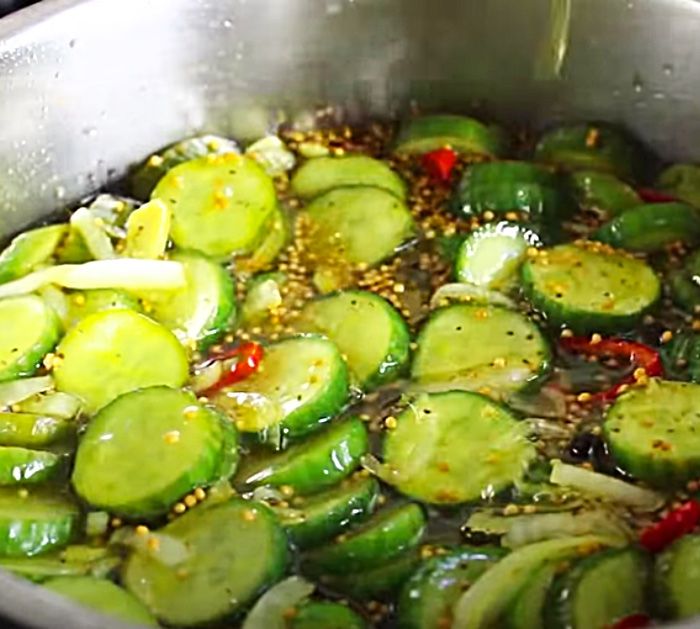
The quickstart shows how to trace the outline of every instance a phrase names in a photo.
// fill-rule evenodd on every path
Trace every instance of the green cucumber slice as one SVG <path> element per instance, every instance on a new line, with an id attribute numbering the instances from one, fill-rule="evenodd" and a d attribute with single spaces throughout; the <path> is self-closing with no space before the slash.
<path id="1" fill-rule="evenodd" d="M 330 487 L 350 475 L 357 467 L 361 457 L 368 449 L 368 435 L 364 424 L 357 418 L 350 419 L 333 423 L 327 428 L 279 453 L 271 454 L 263 452 L 244 458 L 238 471 L 235 484 L 244 491 L 256 487 L 266 485 L 278 487 L 288 485 L 298 494 L 308 494 Z"/>
<path id="2" fill-rule="evenodd" d="M 325 588 L 345 597 L 364 602 L 373 600 L 392 601 L 415 570 L 420 561 L 420 555 L 418 549 L 412 548 L 393 559 L 370 568 L 355 572 L 329 573 L 321 575 L 318 580 Z"/>
<path id="3" fill-rule="evenodd" d="M 700 434 L 697 430 L 697 410 L 700 405 L 700 384 L 658 380 L 651 380 L 647 386 L 635 388 L 621 396 L 608 411 L 604 423 L 604 434 L 611 453 L 619 466 L 637 478 L 655 486 L 668 487 L 681 486 L 690 480 L 700 477 Z"/>
<path id="4" fill-rule="evenodd" d="M 659 176 L 656 182 L 656 187 L 660 190 L 668 193 L 680 200 L 700 208 L 700 166 L 693 164 L 675 164 L 664 170 Z"/>
<path id="5" fill-rule="evenodd" d="M 409 503 L 378 512 L 365 522 L 333 541 L 308 552 L 302 559 L 302 570 L 312 575 L 333 574 L 362 571 L 383 565 L 388 561 L 397 557 L 409 549 L 417 547 L 421 540 L 426 524 L 426 517 L 421 507 L 414 503 Z"/>
<path id="6" fill-rule="evenodd" d="M 661 250 L 669 244 L 680 241 L 690 245 L 697 244 L 700 240 L 700 210 L 684 203 L 654 203 L 639 205 L 626 210 L 597 230 L 594 235 L 594 239 L 629 251 L 652 252 Z"/>
<path id="7" fill-rule="evenodd" d="M 642 200 L 633 188 L 613 175 L 605 172 L 591 171 L 574 172 L 570 176 L 570 183 L 573 195 L 582 209 L 603 211 L 609 217 L 615 217 L 625 210 L 641 204 Z"/>
<path id="8" fill-rule="evenodd" d="M 667 280 L 667 284 L 670 289 L 671 296 L 675 304 L 691 313 L 695 313 L 700 306 L 700 286 L 693 281 L 693 275 L 685 268 L 670 273 Z"/>
<path id="9" fill-rule="evenodd" d="M 560 126 L 543 134 L 536 146 L 534 158 L 538 161 L 556 165 L 567 170 L 593 170 L 611 173 L 625 180 L 634 180 L 642 176 L 645 170 L 644 153 L 638 143 L 621 129 L 602 123 L 586 123 Z"/>
<path id="10" fill-rule="evenodd" d="M 259 242 L 267 220 L 277 205 L 275 189 L 271 179 L 254 160 L 231 153 L 205 157 L 183 163 L 169 170 L 153 190 L 151 198 L 160 199 L 169 207 L 172 213 L 171 237 L 177 247 L 184 249 L 194 249 L 211 256 L 219 257 L 251 252 Z"/>
<path id="11" fill-rule="evenodd" d="M 104 578 L 120 564 L 121 558 L 108 549 L 89 547 L 91 556 L 78 558 L 71 557 L 69 551 L 85 547 L 69 547 L 61 551 L 32 557 L 0 558 L 0 568 L 33 582 L 39 583 L 55 577 L 95 576 Z"/>
<path id="12" fill-rule="evenodd" d="M 67 225 L 59 224 L 34 229 L 24 232 L 13 239 L 8 246 L 0 254 L 0 284 L 22 277 L 48 261 L 54 254 L 57 248 L 67 233 Z"/>
<path id="13" fill-rule="evenodd" d="M 80 520 L 80 513 L 76 505 L 52 491 L 51 493 L 35 489 L 8 489 L 0 489 L 0 556 L 9 557 L 23 557 L 36 555 L 66 545 L 78 531 Z"/>
<path id="14" fill-rule="evenodd" d="M 0 485 L 34 484 L 43 482 L 52 479 L 61 471 L 63 460 L 61 456 L 52 452 L 37 450 L 14 446 L 1 446 L 0 451 Z"/>
<path id="15" fill-rule="evenodd" d="M 295 609 L 295 614 L 289 622 L 289 629 L 366 629 L 367 625 L 359 615 L 344 604 L 322 601 L 311 601 Z"/>
<path id="16" fill-rule="evenodd" d="M 364 519 L 373 511 L 379 496 L 379 485 L 374 479 L 359 476 L 345 480 L 328 490 L 306 497 L 296 497 L 293 502 L 292 510 L 286 510 L 280 513 L 280 520 L 290 539 L 299 548 L 304 549 L 326 541 L 341 533 L 350 525 Z"/>
<path id="17" fill-rule="evenodd" d="M 453 504 L 477 500 L 483 496 L 492 496 L 521 478 L 535 455 L 534 446 L 526 439 L 527 427 L 516 419 L 503 407 L 480 394 L 458 391 L 422 395 L 397 417 L 397 428 L 386 432 L 383 448 L 383 455 L 388 471 L 388 481 L 404 494 L 429 503 L 440 504 Z"/>
<path id="18" fill-rule="evenodd" d="M 596 548 L 609 545 L 609 540 L 601 536 L 589 535 L 554 539 L 527 545 L 513 551 L 485 572 L 465 593 L 461 595 L 453 609 L 454 622 L 453 626 L 462 629 L 485 629 L 497 623 L 512 603 L 520 588 L 530 580 L 533 573 L 546 563 L 565 560 L 585 554 Z"/>
<path id="19" fill-rule="evenodd" d="M 0 339 L 0 382 L 31 375 L 37 370 L 43 358 L 54 346 L 58 340 L 60 323 L 56 314 L 40 297 L 28 295 L 0 300 L 0 328 L 5 332 Z"/>
<path id="20" fill-rule="evenodd" d="M 193 394 L 165 387 L 151 387 L 124 394 L 105 407 L 92 419 L 78 446 L 72 480 L 76 492 L 88 503 L 102 509 L 132 517 L 146 517 L 167 511 L 178 499 L 195 488 L 218 480 L 224 447 L 224 419 L 216 412 L 199 404 Z"/>
<path id="21" fill-rule="evenodd" d="M 310 247 L 320 256 L 331 253 L 353 264 L 374 265 L 394 254 L 397 249 L 414 234 L 415 228 L 413 219 L 406 205 L 391 193 L 379 188 L 362 186 L 353 186 L 331 190 L 315 199 L 306 207 L 306 213 L 311 222 L 310 233 Z"/>
<path id="22" fill-rule="evenodd" d="M 561 177 L 542 166 L 526 162 L 505 161 L 472 164 L 465 172 L 450 204 L 451 211 L 459 216 L 469 216 L 480 215 L 487 211 L 502 214 L 513 211 L 525 213 L 533 220 L 555 221 L 570 214 L 573 208 L 572 201 Z"/>
<path id="23" fill-rule="evenodd" d="M 81 403 L 79 399 L 69 394 L 55 391 L 36 394 L 24 399 L 16 405 L 19 412 L 39 416 L 39 419 L 49 417 L 55 420 L 73 420 L 81 410 Z M 36 445 L 44 445 L 38 443 L 38 440 L 44 440 L 54 436 L 65 436 L 62 424 L 57 425 L 53 422 L 41 422 L 41 426 L 37 425 L 32 431 L 33 440 L 37 440 Z M 72 433 L 72 425 L 69 421 L 65 426 Z"/>
<path id="24" fill-rule="evenodd" d="M 288 339 L 268 346 L 259 369 L 248 378 L 225 389 L 212 400 L 232 415 L 239 430 L 249 433 L 258 433 L 263 441 L 278 445 L 284 437 L 297 437 L 314 431 L 338 413 L 348 398 L 349 389 L 347 368 L 336 346 L 328 340 L 313 336 L 304 336 Z"/>
<path id="25" fill-rule="evenodd" d="M 665 374 L 670 379 L 690 380 L 691 382 L 700 383 L 700 334 L 692 331 L 682 331 L 674 335 L 671 341 L 663 345 L 659 351 L 663 364 Z"/>
<path id="26" fill-rule="evenodd" d="M 516 594 L 515 599 L 506 614 L 504 620 L 508 629 L 544 629 L 543 613 L 545 608 L 548 591 L 557 572 L 562 568 L 555 563 L 550 563 L 538 569 Z"/>
<path id="27" fill-rule="evenodd" d="M 455 304 L 435 311 L 421 330 L 418 337 L 418 348 L 412 364 L 412 378 L 420 390 L 441 391 L 458 389 L 465 390 L 478 390 L 496 395 L 504 395 L 534 384 L 549 370 L 550 352 L 547 342 L 535 324 L 520 313 L 499 307 L 464 304 Z"/>
<path id="28" fill-rule="evenodd" d="M 243 610 L 263 591 L 282 577 L 287 567 L 288 554 L 286 537 L 272 512 L 261 504 L 236 499 L 209 507 L 192 509 L 159 531 L 182 542 L 189 551 L 186 559 L 177 565 L 168 566 L 146 552 L 135 552 L 130 556 L 123 571 L 123 583 L 161 622 L 177 626 L 189 626 L 230 618 Z"/>
<path id="29" fill-rule="evenodd" d="M 440 554 L 423 561 L 420 567 L 404 585 L 398 603 L 398 629 L 440 629 L 451 626 L 451 609 L 461 594 L 469 588 L 475 580 L 496 562 L 507 554 L 507 550 L 497 547 L 465 547 L 454 548 L 445 554 Z"/>
<path id="30" fill-rule="evenodd" d="M 178 291 L 154 291 L 144 296 L 148 314 L 157 321 L 170 329 L 185 346 L 198 346 L 200 350 L 204 350 L 222 336 L 224 332 L 230 329 L 236 315 L 236 302 L 234 282 L 230 274 L 219 264 L 196 252 L 175 252 L 168 257 L 183 264 L 186 280 L 186 288 Z"/>
<path id="31" fill-rule="evenodd" d="M 320 157 L 308 160 L 296 171 L 291 180 L 292 191 L 303 199 L 310 199 L 336 188 L 350 186 L 371 186 L 384 189 L 401 199 L 406 199 L 406 186 L 402 179 L 383 161 L 362 155 L 351 155 L 340 157 Z"/>
<path id="32" fill-rule="evenodd" d="M 137 299 L 123 291 L 110 289 L 93 289 L 95 290 L 73 291 L 68 295 L 68 309 L 64 323 L 65 329 L 70 329 L 83 319 L 92 314 L 108 310 L 130 309 L 140 313 L 141 307 Z"/>
<path id="33" fill-rule="evenodd" d="M 534 306 L 543 312 L 551 324 L 567 326 L 578 333 L 601 332 L 613 332 L 632 328 L 656 302 L 660 295 L 660 281 L 654 272 L 645 262 L 595 243 L 585 243 L 580 245 L 566 244 L 542 251 L 540 255 L 525 262 L 521 274 L 525 293 Z"/>
<path id="34" fill-rule="evenodd" d="M 658 612 L 664 619 L 676 619 L 689 618 L 700 614 L 700 600 L 697 595 L 700 590 L 700 535 L 684 535 L 665 550 L 657 557 L 654 572 L 654 587 L 655 601 L 658 608 Z"/>
<path id="35" fill-rule="evenodd" d="M 504 222 L 487 224 L 469 234 L 461 244 L 455 260 L 455 276 L 459 281 L 489 288 L 497 289 L 511 284 L 526 256 L 528 248 L 539 246 L 541 241 L 538 235 L 529 228 L 514 223 Z"/>
<path id="36" fill-rule="evenodd" d="M 137 199 L 147 200 L 158 182 L 169 170 L 184 162 L 209 155 L 220 155 L 228 153 L 239 153 L 239 148 L 233 140 L 213 135 L 204 135 L 186 139 L 167 147 L 163 150 L 149 157 L 133 174 L 131 178 L 131 187 L 132 193 Z"/>
<path id="37" fill-rule="evenodd" d="M 81 605 L 128 623 L 153 626 L 157 624 L 155 620 L 143 604 L 129 593 L 110 581 L 89 576 L 65 576 L 50 579 L 42 584 L 42 586 Z"/>
<path id="38" fill-rule="evenodd" d="M 325 335 L 336 344 L 345 357 L 351 371 L 364 389 L 373 389 L 397 378 L 407 365 L 410 354 L 410 333 L 404 320 L 395 308 L 384 299 L 368 291 L 346 291 L 306 303 L 295 323 L 295 328 L 302 332 L 315 332 Z"/>
<path id="39" fill-rule="evenodd" d="M 16 446 L 30 448 L 41 448 L 64 438 L 73 433 L 73 425 L 69 422 L 56 417 L 35 414 L 31 412 L 2 412 L 0 416 L 0 446 Z"/>
<path id="40" fill-rule="evenodd" d="M 290 220 L 283 210 L 278 206 L 272 213 L 264 230 L 265 235 L 262 241 L 251 255 L 238 260 L 236 268 L 246 273 L 256 273 L 270 268 L 282 251 L 289 243 L 292 238 Z"/>
<path id="41" fill-rule="evenodd" d="M 82 320 L 67 333 L 57 348 L 57 354 L 62 358 L 54 366 L 53 371 L 57 389 L 77 396 L 83 400 L 88 413 L 92 414 L 123 393 L 142 387 L 161 385 L 177 387 L 182 386 L 188 378 L 188 365 L 186 352 L 177 339 L 169 330 L 143 315 L 130 310 L 107 310 L 89 316 Z"/>
<path id="42" fill-rule="evenodd" d="M 594 627 L 609 627 L 626 616 L 646 612 L 647 581 L 650 574 L 650 561 L 642 552 L 634 548 L 623 548 L 603 551 L 577 561 L 572 568 L 556 577 L 548 592 L 544 608 L 545 626 L 549 629 L 588 629 Z"/>
<path id="43" fill-rule="evenodd" d="M 397 153 L 420 154 L 446 147 L 450 147 L 459 153 L 484 155 L 494 157 L 500 156 L 505 152 L 507 142 L 503 130 L 495 125 L 487 125 L 473 118 L 453 115 L 433 115 L 417 118 L 409 121 L 403 125 L 398 137 L 395 150 Z"/>

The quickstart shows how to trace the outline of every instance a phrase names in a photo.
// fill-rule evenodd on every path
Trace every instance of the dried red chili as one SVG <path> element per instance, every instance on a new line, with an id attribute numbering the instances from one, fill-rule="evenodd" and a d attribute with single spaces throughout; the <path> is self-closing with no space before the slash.
<path id="1" fill-rule="evenodd" d="M 650 552 L 659 552 L 679 538 L 693 531 L 700 521 L 700 502 L 691 499 L 669 512 L 660 520 L 643 529 L 639 538 L 640 544 Z"/>
<path id="2" fill-rule="evenodd" d="M 625 617 L 610 625 L 609 629 L 635 629 L 650 626 L 652 621 L 650 617 L 642 613 L 637 613 Z"/>
<path id="3" fill-rule="evenodd" d="M 263 346 L 258 343 L 252 342 L 245 342 L 243 344 L 221 352 L 211 357 L 215 360 L 222 361 L 223 365 L 222 375 L 217 382 L 204 392 L 205 395 L 245 379 L 257 371 L 264 355 L 264 351 Z"/>
<path id="4" fill-rule="evenodd" d="M 636 191 L 644 203 L 658 203 L 677 202 L 676 198 L 670 194 L 650 188 L 641 188 Z"/>
<path id="5" fill-rule="evenodd" d="M 446 183 L 450 181 L 452 172 L 457 162 L 457 153 L 448 147 L 444 147 L 424 154 L 422 157 L 422 163 L 423 167 L 433 181 L 441 183 Z"/>
<path id="6" fill-rule="evenodd" d="M 663 366 L 659 352 L 644 344 L 615 338 L 605 339 L 595 342 L 585 337 L 571 337 L 561 339 L 562 347 L 573 352 L 598 356 L 611 356 L 627 361 L 636 368 L 643 368 L 646 376 L 653 377 L 663 376 Z M 608 389 L 597 393 L 590 398 L 594 401 L 609 401 L 614 399 L 621 393 L 621 389 L 626 385 L 634 383 L 636 379 L 634 375 L 630 375 Z"/>

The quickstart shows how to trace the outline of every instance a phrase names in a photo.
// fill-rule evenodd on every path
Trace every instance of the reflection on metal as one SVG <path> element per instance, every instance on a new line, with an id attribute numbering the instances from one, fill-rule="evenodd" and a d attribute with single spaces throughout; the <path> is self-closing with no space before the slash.
<path id="1" fill-rule="evenodd" d="M 541 43 L 535 62 L 535 77 L 540 80 L 551 80 L 560 78 L 569 44 L 572 6 L 572 0 L 550 0 L 550 9 L 548 29 Z"/>

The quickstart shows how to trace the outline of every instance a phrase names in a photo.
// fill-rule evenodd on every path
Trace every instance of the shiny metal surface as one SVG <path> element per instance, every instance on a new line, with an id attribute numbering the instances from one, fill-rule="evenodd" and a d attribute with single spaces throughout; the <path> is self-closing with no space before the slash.
<path id="1" fill-rule="evenodd" d="M 123 175 L 130 164 L 157 148 L 199 129 L 250 138 L 282 118 L 303 124 L 311 108 L 322 103 L 338 103 L 348 118 L 399 114 L 414 107 L 459 112 L 475 111 L 537 127 L 552 119 L 602 119 L 626 123 L 667 159 L 688 159 L 700 156 L 700 3 L 693 0 L 571 0 L 568 29 L 557 23 L 563 39 L 549 57 L 559 56 L 561 68 L 543 66 L 541 54 L 551 48 L 552 6 L 561 10 L 565 0 L 133 0 L 48 0 L 0 21 L 0 233 L 7 234 Z M 0 573 L 0 612 L 30 627 L 117 628 L 119 624 L 93 618 L 47 592 Z"/>

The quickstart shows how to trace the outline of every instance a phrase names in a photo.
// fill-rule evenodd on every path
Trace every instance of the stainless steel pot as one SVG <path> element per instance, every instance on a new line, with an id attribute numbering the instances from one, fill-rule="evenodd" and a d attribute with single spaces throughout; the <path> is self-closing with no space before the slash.
<path id="1" fill-rule="evenodd" d="M 601 119 L 625 123 L 651 144 L 664 159 L 687 159 L 700 157 L 700 3 L 692 0 L 243 0 L 48 0 L 0 21 L 0 233 L 8 234 L 116 179 L 150 151 L 199 129 L 242 137 L 259 135 L 271 124 L 283 118 L 303 124 L 315 104 L 335 103 L 348 118 L 395 115 L 415 106 L 440 111 L 485 111 L 495 117 L 537 127 L 554 119 Z M 45 591 L 0 572 L 0 614 L 32 628 L 113 629 L 126 626 L 85 611 Z"/>

